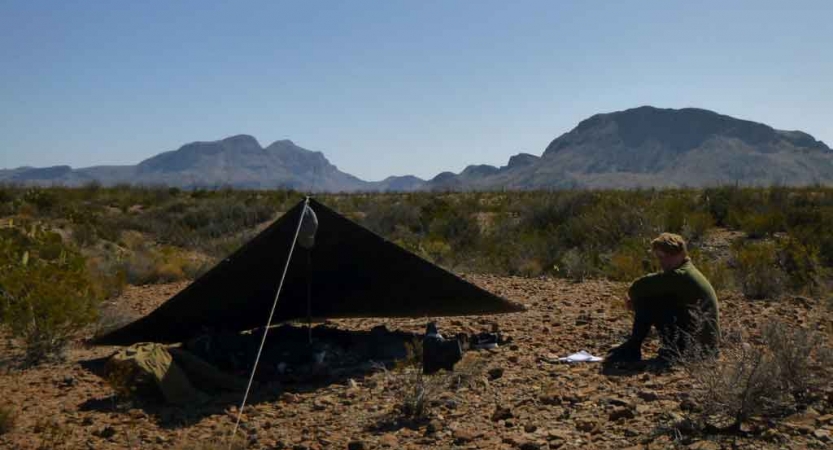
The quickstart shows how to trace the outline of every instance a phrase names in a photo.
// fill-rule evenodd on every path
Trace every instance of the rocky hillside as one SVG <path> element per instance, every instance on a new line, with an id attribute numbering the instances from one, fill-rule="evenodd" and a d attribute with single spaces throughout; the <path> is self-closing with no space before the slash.
<path id="1" fill-rule="evenodd" d="M 736 183 L 747 185 L 802 185 L 833 182 L 833 152 L 824 143 L 801 131 L 782 131 L 763 124 L 734 118 L 701 109 L 662 109 L 647 106 L 608 114 L 597 114 L 579 123 L 577 127 L 555 139 L 548 145 L 541 158 L 518 154 L 506 167 L 470 166 L 458 175 L 445 173 L 427 182 L 428 189 L 535 189 L 579 187 L 610 188 L 701 186 Z"/>
<path id="2" fill-rule="evenodd" d="M 189 143 L 174 151 L 165 152 L 143 161 L 135 166 L 99 166 L 74 170 L 66 165 L 49 168 L 23 168 L 0 171 L 0 181 L 21 183 L 77 185 L 94 181 L 107 185 L 126 183 L 145 185 L 165 185 L 189 188 L 230 186 L 238 188 L 266 189 L 285 188 L 313 191 L 342 191 L 371 190 L 376 186 L 340 171 L 326 159 L 322 153 L 307 150 L 288 140 L 277 141 L 263 148 L 253 136 L 238 135 L 217 141 Z"/>

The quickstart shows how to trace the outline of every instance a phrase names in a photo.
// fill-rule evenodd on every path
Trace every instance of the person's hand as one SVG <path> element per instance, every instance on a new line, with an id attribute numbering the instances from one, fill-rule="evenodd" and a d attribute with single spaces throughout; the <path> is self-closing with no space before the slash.
<path id="1" fill-rule="evenodd" d="M 625 297 L 625 305 L 628 310 L 633 311 L 633 302 L 631 298 L 626 294 Z"/>

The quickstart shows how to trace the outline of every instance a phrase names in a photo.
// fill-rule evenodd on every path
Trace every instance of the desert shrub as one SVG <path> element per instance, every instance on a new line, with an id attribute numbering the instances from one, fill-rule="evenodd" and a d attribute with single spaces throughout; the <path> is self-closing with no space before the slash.
<path id="1" fill-rule="evenodd" d="M 816 292 L 821 285 L 821 281 L 823 270 L 820 260 L 818 248 L 801 242 L 793 238 L 788 238 L 779 242 L 777 255 L 779 266 L 785 271 L 787 278 L 787 284 L 789 289 L 794 292 L 805 292 L 812 293 Z"/>
<path id="2" fill-rule="evenodd" d="M 452 253 L 452 247 L 445 241 L 438 239 L 432 239 L 424 242 L 420 248 L 420 253 L 429 260 L 442 265 Z"/>
<path id="3" fill-rule="evenodd" d="M 44 416 L 37 420 L 33 428 L 34 434 L 38 435 L 40 439 L 40 443 L 37 449 L 60 450 L 69 450 L 73 448 L 70 444 L 71 440 L 69 439 L 72 435 L 72 430 L 64 424 L 59 421 L 57 417 L 53 416 Z"/>
<path id="4" fill-rule="evenodd" d="M 136 250 L 123 263 L 123 269 L 127 282 L 133 285 L 141 285 L 161 283 L 167 283 L 187 279 L 186 270 L 190 263 L 175 251 L 170 248 L 165 248 L 161 251 L 147 247 Z M 192 273 L 196 273 L 196 269 L 187 269 Z"/>
<path id="5" fill-rule="evenodd" d="M 123 264 L 125 276 L 128 283 L 132 285 L 143 285 L 152 283 L 157 280 L 155 275 L 156 263 L 154 257 L 147 252 L 139 251 L 129 257 Z"/>
<path id="6" fill-rule="evenodd" d="M 180 267 L 185 277 L 186 278 L 192 280 L 196 279 L 200 277 L 209 271 L 215 264 L 211 261 L 200 261 L 188 260 Z"/>
<path id="7" fill-rule="evenodd" d="M 751 418 L 758 416 L 776 418 L 806 402 L 809 393 L 828 381 L 831 368 L 817 357 L 822 349 L 820 337 L 808 330 L 798 327 L 792 327 L 780 322 L 768 322 L 764 327 L 758 343 L 739 331 L 731 334 L 737 338 L 733 342 L 725 339 L 720 359 L 683 358 L 683 365 L 695 383 L 690 393 L 695 405 L 691 410 L 689 419 L 700 431 L 710 428 L 736 430 Z"/>
<path id="8" fill-rule="evenodd" d="M 696 241 L 702 239 L 708 230 L 714 226 L 715 222 L 711 215 L 705 212 L 692 212 L 685 214 L 683 226 L 681 228 L 680 232 L 684 237 L 690 241 Z"/>
<path id="9" fill-rule="evenodd" d="M 416 233 L 423 232 L 423 226 L 420 217 L 420 210 L 418 205 L 409 204 L 403 201 L 394 203 L 390 205 L 382 203 L 374 204 L 369 206 L 363 219 L 362 224 L 377 233 L 386 236 L 395 236 L 399 229 Z"/>
<path id="10" fill-rule="evenodd" d="M 715 291 L 721 291 L 735 288 L 735 278 L 729 265 L 726 261 L 722 260 L 705 257 L 701 258 L 693 255 L 692 259 L 697 267 L 709 281 Z"/>
<path id="11" fill-rule="evenodd" d="M 732 255 L 737 282 L 743 293 L 747 298 L 753 299 L 776 298 L 784 292 L 785 286 L 785 275 L 778 265 L 776 244 L 772 242 L 753 242 L 733 246 Z"/>
<path id="12" fill-rule="evenodd" d="M 539 276 L 544 273 L 544 268 L 539 260 L 535 259 L 527 259 L 520 262 L 517 268 L 517 273 L 522 276 L 529 277 L 535 277 Z"/>
<path id="13" fill-rule="evenodd" d="M 4 324 L 24 343 L 26 352 L 26 363 L 34 364 L 53 356 L 58 356 L 72 337 L 85 326 L 93 322 L 96 317 L 98 297 L 88 272 L 83 256 L 68 247 L 62 245 L 60 236 L 37 227 L 25 233 L 18 229 L 0 230 L 0 267 L 0 292 L 4 298 L 0 308 Z"/>
<path id="14" fill-rule="evenodd" d="M 775 211 L 768 211 L 760 213 L 737 214 L 732 220 L 738 224 L 738 228 L 747 233 L 748 237 L 753 238 L 760 238 L 773 235 L 774 233 L 785 230 L 786 222 L 783 212 Z M 730 216 L 736 213 L 731 212 Z"/>
<path id="15" fill-rule="evenodd" d="M 649 254 L 646 249 L 648 247 L 635 239 L 625 243 L 611 255 L 610 260 L 606 269 L 606 274 L 610 279 L 620 281 L 631 281 L 643 275 L 651 270 L 651 262 L 649 258 Z"/>
<path id="16" fill-rule="evenodd" d="M 127 275 L 124 267 L 117 255 L 107 254 L 88 257 L 86 263 L 87 267 L 97 293 L 100 298 L 106 299 L 118 296 L 122 294 L 127 284 Z"/>
<path id="17" fill-rule="evenodd" d="M 94 245 L 98 240 L 95 228 L 92 224 L 86 223 L 81 223 L 83 224 L 76 225 L 73 230 L 72 237 L 78 247 L 88 247 Z"/>
<path id="18" fill-rule="evenodd" d="M 58 198 L 55 191 L 37 187 L 33 187 L 25 191 L 23 195 L 23 200 L 28 203 L 37 207 L 38 211 L 47 211 L 57 204 Z"/>
<path id="19" fill-rule="evenodd" d="M 573 248 L 564 253 L 560 260 L 559 271 L 565 276 L 575 281 L 581 281 L 594 275 L 598 272 L 593 260 L 592 256 L 582 251 L 577 248 Z"/>
<path id="20" fill-rule="evenodd" d="M 6 405 L 2 405 L 0 408 L 0 435 L 6 434 L 13 430 L 16 422 L 16 415 L 14 409 Z"/>
<path id="21" fill-rule="evenodd" d="M 422 372 L 422 346 L 420 341 L 415 340 L 410 343 L 406 343 L 406 358 L 397 362 L 392 371 L 387 373 L 388 385 L 398 400 L 396 406 L 396 413 L 406 418 L 413 419 L 419 419 L 427 417 L 442 393 L 462 388 L 474 388 L 483 381 L 486 365 L 486 361 L 473 354 L 468 354 L 456 364 L 453 371 L 442 370 L 434 374 L 427 375 Z"/>

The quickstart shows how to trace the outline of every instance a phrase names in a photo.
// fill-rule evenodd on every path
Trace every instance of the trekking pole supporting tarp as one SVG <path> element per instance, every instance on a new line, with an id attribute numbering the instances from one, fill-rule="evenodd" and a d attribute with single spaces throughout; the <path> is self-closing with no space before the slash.
<path id="1" fill-rule="evenodd" d="M 290 248 L 279 284 L 275 296 L 268 319 L 264 328 L 262 338 L 250 376 L 246 390 L 238 412 L 234 428 L 229 439 L 228 446 L 229 450 L 232 448 L 234 438 L 239 427 L 245 405 L 247 401 L 253 382 L 256 371 L 265 343 L 269 328 L 271 325 L 278 301 L 291 260 L 305 216 L 309 207 L 309 197 L 307 197 L 301 212 L 295 234 Z"/>

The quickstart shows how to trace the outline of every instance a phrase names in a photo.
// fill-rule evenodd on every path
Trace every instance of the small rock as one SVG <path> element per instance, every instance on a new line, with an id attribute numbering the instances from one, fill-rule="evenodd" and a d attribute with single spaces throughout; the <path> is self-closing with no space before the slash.
<path id="1" fill-rule="evenodd" d="M 524 426 L 524 431 L 528 433 L 533 433 L 538 429 L 537 425 L 533 424 L 528 424 Z"/>
<path id="2" fill-rule="evenodd" d="M 525 441 L 520 444 L 519 447 L 522 450 L 540 450 L 543 448 L 543 444 L 538 442 L 532 441 Z"/>
<path id="3" fill-rule="evenodd" d="M 104 439 L 108 439 L 116 435 L 116 431 L 113 427 L 109 426 L 107 426 L 93 433 L 93 434 L 99 437 Z"/>
<path id="4" fill-rule="evenodd" d="M 833 422 L 833 414 L 827 414 L 822 416 L 821 416 L 816 419 L 819 424 L 825 424 Z"/>
<path id="5" fill-rule="evenodd" d="M 643 414 L 648 412 L 652 410 L 653 409 L 652 407 L 648 405 L 640 404 L 641 405 L 636 405 L 635 411 L 639 414 Z"/>
<path id="6" fill-rule="evenodd" d="M 539 396 L 539 400 L 542 404 L 547 405 L 559 405 L 561 402 L 561 395 L 555 392 L 547 392 Z"/>
<path id="7" fill-rule="evenodd" d="M 833 438 L 831 438 L 831 434 L 830 431 L 823 429 L 817 429 L 812 433 L 815 438 L 823 442 L 833 442 Z"/>
<path id="8" fill-rule="evenodd" d="M 575 425 L 577 430 L 584 432 L 593 432 L 598 430 L 598 422 L 588 419 L 577 419 Z"/>
<path id="9" fill-rule="evenodd" d="M 632 419 L 635 417 L 634 412 L 630 408 L 624 407 L 618 407 L 609 413 L 609 421 L 616 421 L 620 419 Z"/>
<path id="10" fill-rule="evenodd" d="M 347 446 L 348 450 L 366 450 L 366 446 L 364 442 L 359 440 L 354 440 L 349 442 Z"/>
<path id="11" fill-rule="evenodd" d="M 477 434 L 471 430 L 467 429 L 462 429 L 462 428 L 454 431 L 452 435 L 454 439 L 455 444 L 459 445 L 467 443 L 473 441 L 477 436 Z"/>
<path id="12" fill-rule="evenodd" d="M 629 401 L 628 400 L 617 397 L 607 398 L 607 403 L 608 403 L 615 406 L 620 406 L 630 408 L 634 407 L 633 406 L 633 404 Z"/>
<path id="13" fill-rule="evenodd" d="M 436 419 L 432 419 L 428 424 L 426 428 L 426 432 L 430 434 L 436 433 L 442 430 L 443 429 L 443 425 L 441 421 Z"/>
<path id="14" fill-rule="evenodd" d="M 762 433 L 762 437 L 766 440 L 774 442 L 780 442 L 786 439 L 778 430 L 773 428 L 769 428 Z"/>
<path id="15" fill-rule="evenodd" d="M 570 435 L 568 432 L 560 430 L 551 430 L 547 432 L 547 439 L 550 441 L 566 441 L 570 439 Z"/>
<path id="16" fill-rule="evenodd" d="M 489 370 L 488 373 L 490 380 L 494 380 L 498 379 L 502 377 L 505 369 L 498 367 Z"/>
<path id="17" fill-rule="evenodd" d="M 656 394 L 656 392 L 648 390 L 644 390 L 637 393 L 637 396 L 643 400 L 644 401 L 648 402 L 652 402 L 658 400 L 659 398 L 658 394 Z"/>
<path id="18" fill-rule="evenodd" d="M 513 413 L 509 407 L 496 406 L 496 408 L 492 416 L 491 415 L 491 420 L 496 422 L 500 420 L 506 420 L 514 417 Z"/>
<path id="19" fill-rule="evenodd" d="M 687 447 L 690 450 L 720 450 L 720 445 L 714 442 L 710 441 L 698 441 L 691 444 Z"/>
<path id="20" fill-rule="evenodd" d="M 624 435 L 627 437 L 635 437 L 640 435 L 641 433 L 637 430 L 634 428 L 626 428 L 624 431 Z"/>
<path id="21" fill-rule="evenodd" d="M 396 436 L 392 434 L 384 434 L 379 440 L 380 445 L 384 447 L 399 448 L 399 442 Z"/>

